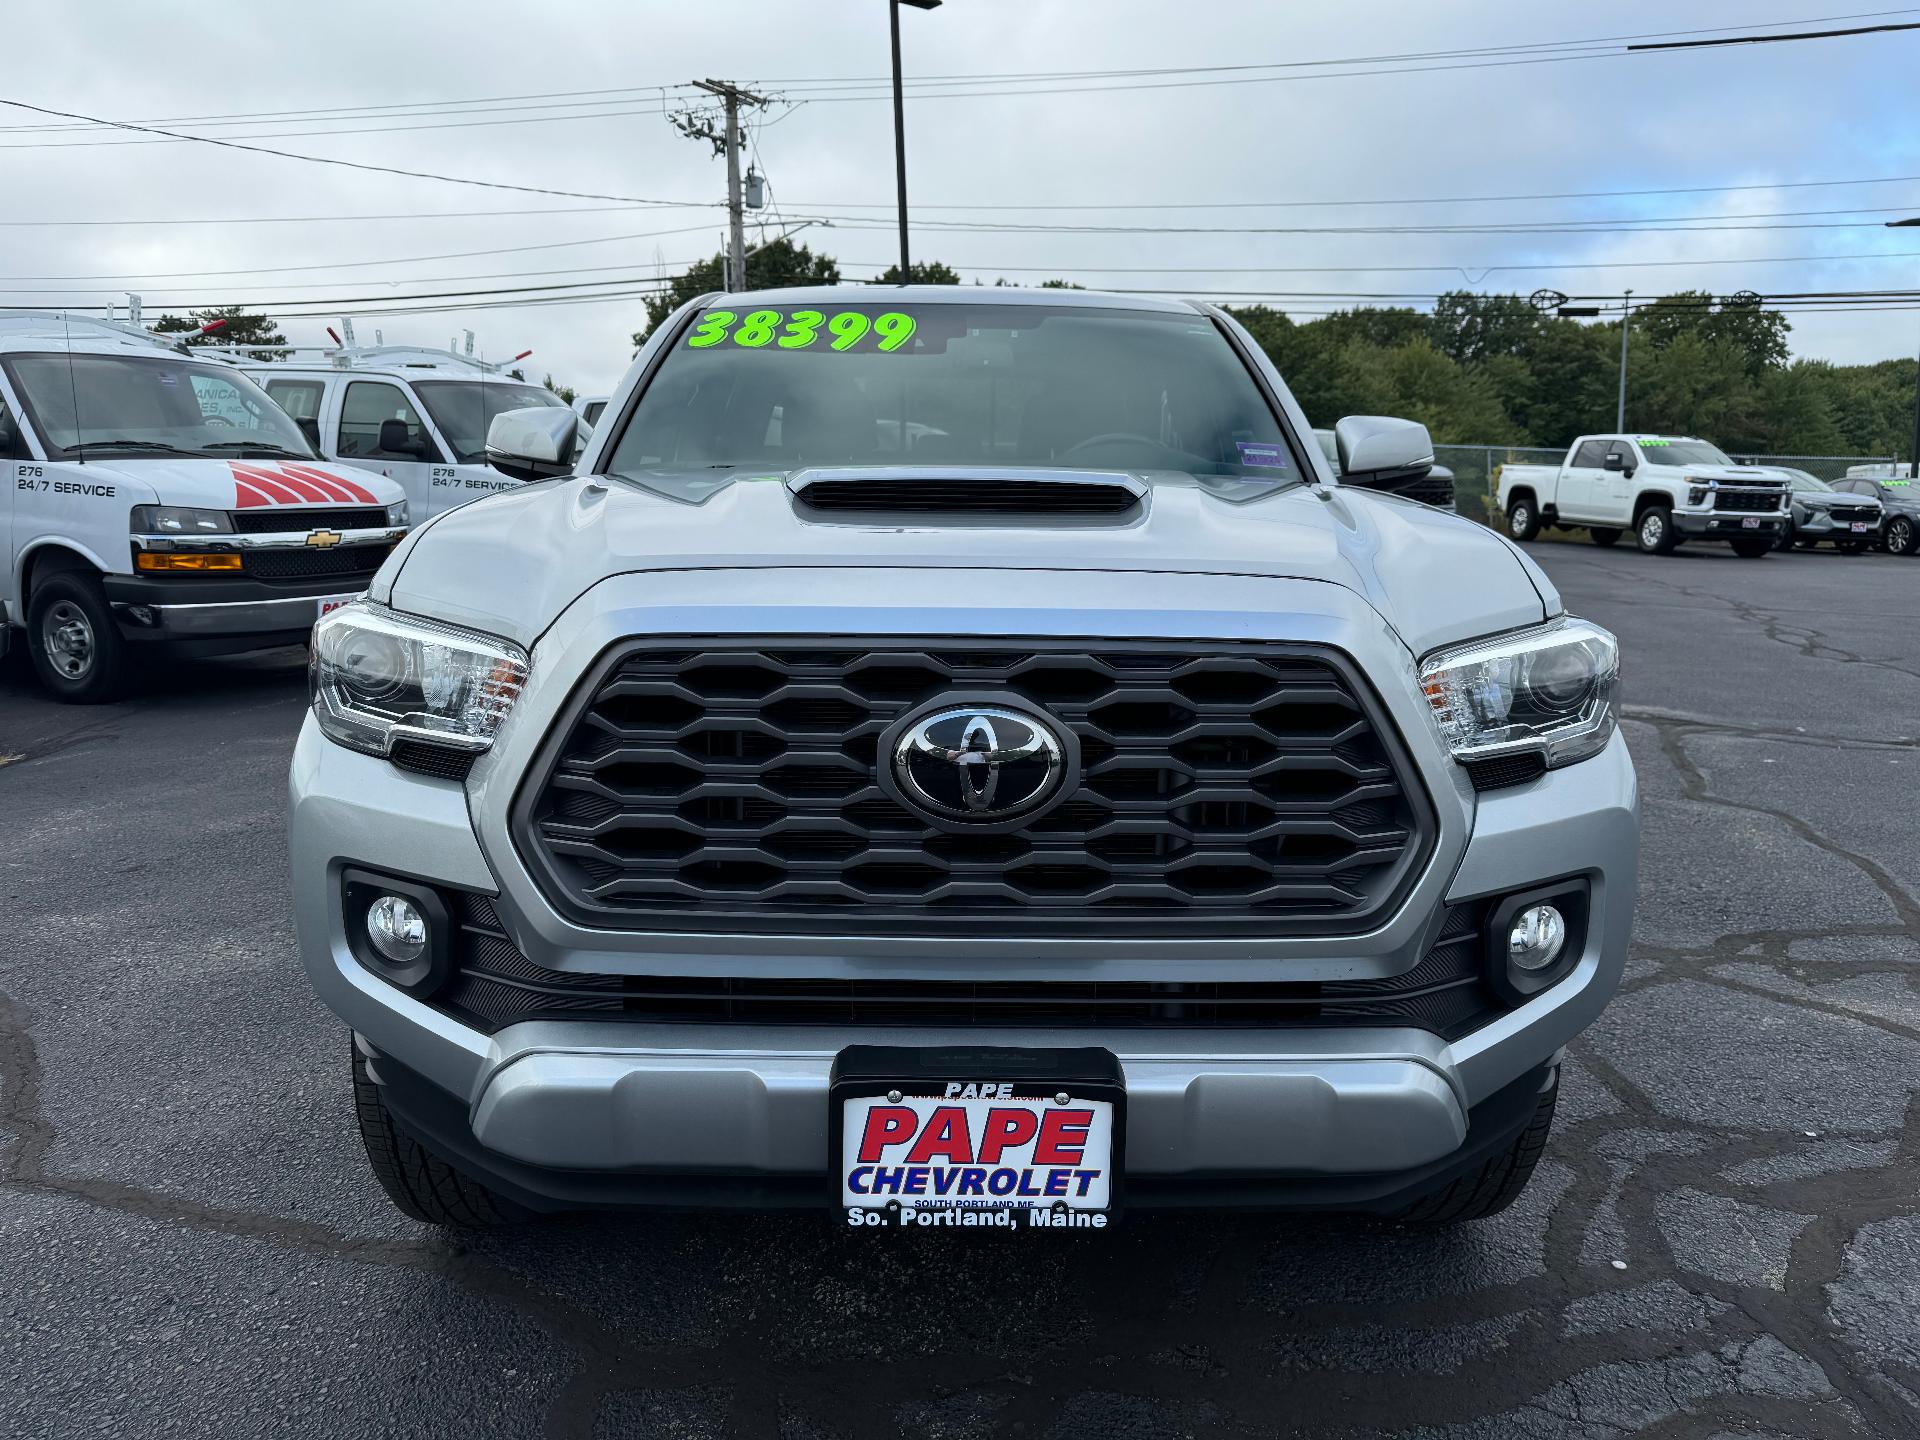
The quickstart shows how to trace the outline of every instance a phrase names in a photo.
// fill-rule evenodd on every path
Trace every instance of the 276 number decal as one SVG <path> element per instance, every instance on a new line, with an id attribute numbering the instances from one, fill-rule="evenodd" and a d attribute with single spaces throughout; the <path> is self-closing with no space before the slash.
<path id="1" fill-rule="evenodd" d="M 708 310 L 687 340 L 689 348 L 707 348 L 727 342 L 746 348 L 805 349 L 823 340 L 832 351 L 850 350 L 871 332 L 878 350 L 889 353 L 904 346 L 917 329 L 914 317 L 902 312 L 885 312 L 872 316 L 854 310 L 831 314 L 807 309 L 786 312 L 762 309 L 741 314 L 726 310 Z"/>

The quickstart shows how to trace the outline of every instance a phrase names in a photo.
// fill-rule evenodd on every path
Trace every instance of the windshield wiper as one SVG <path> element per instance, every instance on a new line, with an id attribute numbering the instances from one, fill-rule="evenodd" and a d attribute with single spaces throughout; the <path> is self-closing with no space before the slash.
<path id="1" fill-rule="evenodd" d="M 204 445 L 202 449 L 208 451 L 241 450 L 251 451 L 261 455 L 291 458 L 298 460 L 312 460 L 316 457 L 267 442 L 249 440 L 215 442 Z"/>
<path id="2" fill-rule="evenodd" d="M 198 453 L 162 442 L 130 438 L 109 438 L 105 439 L 90 439 L 65 446 L 65 452 L 75 455 L 98 449 L 133 449 L 153 451 L 165 454 L 191 456 Z"/>

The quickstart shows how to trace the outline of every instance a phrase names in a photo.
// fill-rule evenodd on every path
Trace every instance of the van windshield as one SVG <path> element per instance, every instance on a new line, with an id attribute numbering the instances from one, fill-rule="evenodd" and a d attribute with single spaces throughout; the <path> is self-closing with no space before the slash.
<path id="1" fill-rule="evenodd" d="M 611 454 L 613 473 L 746 467 L 783 471 L 813 465 L 941 464 L 1182 471 L 1199 476 L 1247 476 L 1271 482 L 1297 480 L 1300 472 L 1274 413 L 1234 348 L 1210 319 L 1200 313 L 956 302 L 836 305 L 828 293 L 808 307 L 707 309 L 675 340 Z"/>
<path id="2" fill-rule="evenodd" d="M 248 376 L 230 367 L 169 357 L 24 352 L 0 360 L 34 430 L 53 460 L 75 459 L 92 450 L 121 457 L 318 458 L 297 426 Z"/>
<path id="3" fill-rule="evenodd" d="M 541 407 L 567 408 L 560 397 L 544 388 L 513 381 L 473 381 L 415 380 L 412 385 L 453 452 L 456 463 L 484 463 L 486 435 L 494 416 L 511 410 Z"/>

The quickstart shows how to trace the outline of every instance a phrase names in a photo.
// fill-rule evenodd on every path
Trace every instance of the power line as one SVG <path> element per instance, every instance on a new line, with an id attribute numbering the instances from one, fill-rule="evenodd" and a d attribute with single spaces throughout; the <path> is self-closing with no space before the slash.
<path id="1" fill-rule="evenodd" d="M 82 120 L 118 129 L 161 135 L 222 148 L 362 171 L 484 188 L 550 196 L 655 205 L 692 205 L 698 202 L 668 201 L 623 195 L 529 186 L 428 172 L 331 157 L 316 156 L 213 137 L 186 135 L 136 124 L 52 109 L 0 96 L 0 105 L 65 119 Z"/>

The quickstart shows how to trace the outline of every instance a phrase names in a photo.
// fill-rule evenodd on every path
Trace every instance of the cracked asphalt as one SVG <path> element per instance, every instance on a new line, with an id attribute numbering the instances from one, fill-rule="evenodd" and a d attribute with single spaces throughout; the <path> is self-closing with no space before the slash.
<path id="1" fill-rule="evenodd" d="M 1530 547 L 1576 609 L 1622 636 L 1629 736 L 1642 776 L 1646 844 L 1636 939 L 1624 991 L 1571 1053 L 1554 1140 L 1528 1194 L 1497 1220 L 1436 1235 L 1359 1222 L 1236 1216 L 1134 1220 L 1102 1236 L 918 1236 L 877 1245 L 809 1217 L 683 1216 L 567 1220 L 478 1239 L 453 1239 L 401 1219 L 373 1184 L 352 1131 L 345 1033 L 311 997 L 294 956 L 284 872 L 283 775 L 304 702 L 301 657 L 285 653 L 181 668 L 135 701 L 95 711 L 47 705 L 17 656 L 0 669 L 0 1433 L 13 1437 L 182 1436 L 1052 1436 L 1811 1437 L 1920 1435 L 1920 839 L 1920 561 L 1803 553 L 1750 563 L 1708 546 L 1667 558 L 1547 542 Z"/>

